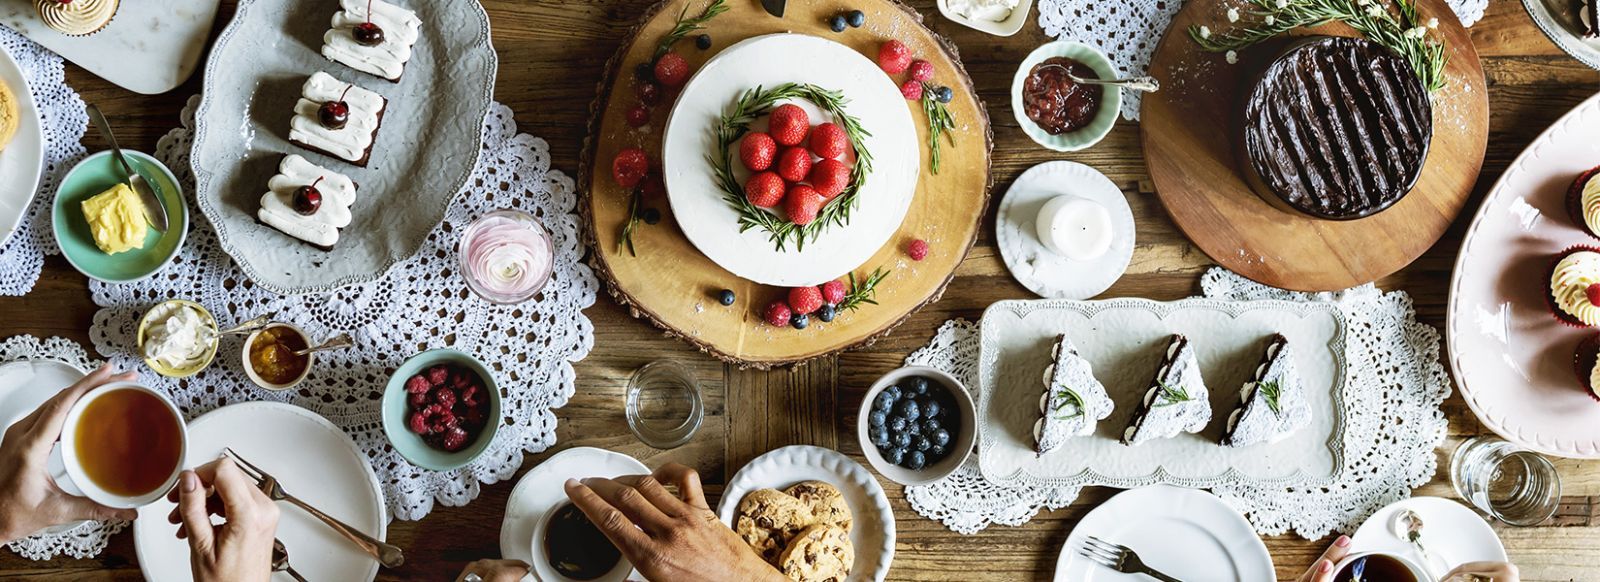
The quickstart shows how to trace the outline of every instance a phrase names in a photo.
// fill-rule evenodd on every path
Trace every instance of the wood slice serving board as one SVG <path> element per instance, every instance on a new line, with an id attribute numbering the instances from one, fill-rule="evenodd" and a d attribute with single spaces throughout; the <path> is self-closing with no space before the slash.
<path id="1" fill-rule="evenodd" d="M 1434 132 L 1429 155 L 1417 185 L 1405 198 L 1384 212 L 1362 219 L 1344 222 L 1324 220 L 1276 209 L 1254 193 L 1237 170 L 1231 136 L 1247 82 L 1282 43 L 1267 42 L 1241 52 L 1237 64 L 1229 65 L 1222 54 L 1204 52 L 1185 32 L 1192 25 L 1205 25 L 1215 32 L 1228 31 L 1227 0 L 1191 0 L 1179 11 L 1155 52 L 1148 71 L 1162 83 L 1162 91 L 1145 96 L 1141 110 L 1142 146 L 1158 195 L 1178 226 L 1201 249 L 1220 264 L 1260 283 L 1304 292 L 1338 290 L 1370 282 L 1393 273 L 1411 263 L 1440 238 L 1465 205 L 1481 168 L 1487 141 L 1489 115 L 1485 79 L 1471 37 L 1442 0 L 1418 0 L 1420 20 L 1439 19 L 1437 34 L 1447 46 L 1446 86 L 1432 95 Z M 1357 36 L 1342 23 L 1294 33 Z"/>
<path id="2" fill-rule="evenodd" d="M 651 60 L 656 46 L 686 8 L 691 16 L 701 13 L 710 0 L 667 0 L 649 10 L 609 64 L 594 107 L 583 165 L 580 207 L 586 221 L 585 239 L 592 253 L 591 262 L 614 298 L 640 317 L 711 354 L 736 364 L 763 368 L 800 362 L 871 342 L 887 333 L 921 306 L 937 300 L 975 240 L 988 202 L 992 140 L 988 117 L 952 45 L 923 26 L 920 15 L 892 0 L 861 0 L 850 6 L 866 13 L 866 26 L 834 34 L 825 23 L 841 7 L 831 3 L 790 3 L 784 18 L 771 17 L 754 1 L 729 1 L 729 11 L 714 19 L 705 30 L 715 41 L 711 50 L 698 50 L 690 37 L 674 46 L 695 70 L 726 47 L 751 37 L 784 32 L 809 34 L 840 42 L 875 60 L 879 44 L 891 38 L 905 42 L 916 56 L 934 63 L 934 83 L 953 87 L 955 98 L 947 107 L 955 120 L 954 147 L 945 142 L 940 174 L 932 174 L 927 151 L 927 120 L 918 103 L 907 101 L 923 152 L 916 194 L 898 232 L 854 273 L 860 278 L 878 267 L 893 271 L 877 290 L 877 304 L 839 315 L 832 324 L 813 320 L 809 329 L 776 328 L 763 323 L 760 312 L 768 303 L 785 298 L 787 290 L 738 279 L 701 254 L 679 230 L 664 199 L 645 203 L 666 214 L 657 225 L 638 224 L 633 237 L 636 256 L 618 247 L 631 196 L 611 178 L 611 161 L 621 149 L 639 146 L 659 161 L 661 133 L 670 110 L 670 100 L 654 108 L 650 125 L 636 130 L 626 124 L 625 113 L 637 104 L 634 67 Z M 912 239 L 926 239 L 932 250 L 922 262 L 911 261 L 903 250 Z M 739 300 L 731 307 L 721 306 L 714 295 L 722 289 L 734 290 Z"/>

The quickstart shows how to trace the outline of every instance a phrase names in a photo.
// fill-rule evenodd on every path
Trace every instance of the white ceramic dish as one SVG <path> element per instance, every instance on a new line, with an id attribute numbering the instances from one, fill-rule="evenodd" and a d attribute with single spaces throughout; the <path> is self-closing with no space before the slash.
<path id="1" fill-rule="evenodd" d="M 983 476 L 996 483 L 1053 487 L 1091 485 L 1131 488 L 1160 483 L 1201 488 L 1243 480 L 1264 483 L 1313 483 L 1331 481 L 1343 469 L 1346 320 L 1332 304 L 1270 301 L 1230 302 L 1202 298 L 1161 303 L 1137 298 L 1084 302 L 1060 300 L 1004 301 L 994 304 L 983 314 L 978 379 L 979 463 Z M 1314 415 L 1311 424 L 1278 443 L 1239 448 L 1218 445 L 1228 413 L 1239 403 L 1239 387 L 1253 375 L 1268 337 L 1281 333 L 1292 343 Z M 1211 393 L 1212 421 L 1202 433 L 1182 435 L 1129 447 L 1118 442 L 1164 353 L 1169 335 L 1183 333 L 1197 349 L 1202 375 Z M 1060 449 L 1044 456 L 1037 455 L 1031 427 L 1039 419 L 1038 400 L 1044 389 L 1041 377 L 1057 334 L 1067 333 L 1116 404 L 1111 416 L 1098 424 L 1095 435 L 1070 440 Z"/>
<path id="2" fill-rule="evenodd" d="M 16 0 L 0 4 L 0 23 L 94 74 L 128 90 L 147 95 L 164 93 L 175 89 L 192 75 L 204 53 L 221 0 L 185 0 L 181 2 L 152 2 L 125 0 L 119 3 L 115 17 L 100 31 L 88 36 L 68 36 L 49 28 L 39 16 L 33 2 Z"/>
<path id="3" fill-rule="evenodd" d="M 482 148 L 482 126 L 492 101 L 497 58 L 490 41 L 488 17 L 478 2 L 399 1 L 422 19 L 421 36 L 398 84 L 329 61 L 318 52 L 337 4 L 318 0 L 247 0 L 239 3 L 233 20 L 217 39 L 206 67 L 201 102 L 197 110 L 192 160 L 198 204 L 217 232 L 223 249 L 257 285 L 280 295 L 323 292 L 380 278 L 391 266 L 415 254 L 469 180 Z M 352 219 L 333 251 L 324 252 L 256 221 L 259 200 L 284 154 L 300 154 L 312 162 L 348 176 L 360 185 Z M 288 144 L 289 123 L 306 77 L 319 70 L 378 93 L 389 100 L 367 167 L 363 168 Z"/>
<path id="4" fill-rule="evenodd" d="M 1026 25 L 1033 5 L 1033 0 L 1021 0 L 1005 20 L 997 21 L 969 18 L 962 15 L 951 9 L 949 0 L 938 0 L 937 7 L 942 15 L 953 22 L 993 35 L 1005 37 L 1014 35 Z"/>
<path id="5" fill-rule="evenodd" d="M 898 231 L 916 192 L 922 149 L 908 104 L 894 84 L 872 60 L 843 44 L 819 37 L 795 34 L 757 36 L 729 47 L 707 62 L 684 87 L 665 126 L 662 166 L 668 194 L 677 222 L 692 244 L 715 263 L 739 277 L 761 284 L 788 287 L 815 285 L 842 277 L 867 261 Z M 863 143 L 873 158 L 873 170 L 867 177 L 847 225 L 833 225 L 799 251 L 792 239 L 783 252 L 777 251 L 767 232 L 756 227 L 740 233 L 738 213 L 724 201 L 707 156 L 716 150 L 715 127 L 724 111 L 744 92 L 759 86 L 768 88 L 789 82 L 814 84 L 826 90 L 840 91 L 851 101 L 843 107 L 871 134 Z M 828 117 L 807 101 L 797 101 L 817 124 Z M 732 160 L 734 175 L 742 185 L 750 174 L 737 159 Z M 764 118 L 751 126 L 753 130 L 764 130 Z"/>
<path id="6" fill-rule="evenodd" d="M 1401 555 L 1420 563 L 1421 559 L 1406 542 L 1392 533 L 1392 525 L 1399 511 L 1409 509 L 1421 516 L 1424 524 L 1423 541 L 1434 561 L 1432 566 L 1437 573 L 1442 574 L 1462 564 L 1477 561 L 1507 562 L 1508 558 L 1501 542 L 1490 525 L 1471 509 L 1454 500 L 1436 497 L 1415 497 L 1395 502 L 1374 513 L 1358 529 L 1352 539 L 1351 552 L 1380 552 Z"/>
<path id="7" fill-rule="evenodd" d="M 960 467 L 971 454 L 977 435 L 976 407 L 966 386 L 952 375 L 930 367 L 910 366 L 892 371 L 881 378 L 869 389 L 858 412 L 857 427 L 858 441 L 869 464 L 881 475 L 897 483 L 911 486 L 928 484 L 947 477 Z M 935 463 L 916 471 L 889 463 L 872 443 L 869 434 L 869 415 L 878 396 L 884 389 L 905 379 L 918 376 L 926 378 L 943 386 L 959 407 L 960 429 L 952 435 L 947 456 Z"/>
<path id="8" fill-rule="evenodd" d="M 557 453 L 523 475 L 509 496 L 500 532 L 501 557 L 520 560 L 533 565 L 532 575 L 538 580 L 557 582 L 567 580 L 554 572 L 541 550 L 535 552 L 535 544 L 540 541 L 547 513 L 569 501 L 564 490 L 565 480 L 592 477 L 610 478 L 625 475 L 647 474 L 651 472 L 644 464 L 627 455 L 590 447 L 575 447 Z M 620 580 L 633 573 L 625 557 L 603 580 Z"/>
<path id="9" fill-rule="evenodd" d="M 1046 298 L 1088 299 L 1104 292 L 1122 276 L 1130 263 L 1135 243 L 1136 231 L 1132 213 L 1124 194 L 1110 179 L 1091 167 L 1072 161 L 1053 161 L 1034 166 L 1017 178 L 1008 190 L 996 216 L 997 241 L 1003 260 L 1014 278 L 1034 293 Z M 1036 219 L 1041 208 L 1052 199 L 1062 195 L 1078 196 L 1098 203 L 1107 209 L 1112 221 L 1113 236 L 1110 249 L 1098 258 L 1084 261 L 1070 259 L 1052 251 L 1044 245 L 1037 234 Z"/>
<path id="10" fill-rule="evenodd" d="M 1149 577 L 1118 573 L 1094 563 L 1077 552 L 1088 536 L 1130 547 L 1151 567 L 1187 582 L 1216 582 L 1267 581 L 1276 579 L 1272 560 L 1264 544 L 1244 517 L 1208 492 L 1158 485 L 1120 493 L 1087 514 L 1071 532 L 1058 558 L 1054 579 L 1060 582 L 1085 582 L 1148 581 Z"/>
<path id="11" fill-rule="evenodd" d="M 273 384 L 261 377 L 254 368 L 250 353 L 252 346 L 263 331 L 273 328 L 287 328 L 300 337 L 308 347 L 315 345 L 310 336 L 306 334 L 304 330 L 292 324 L 280 322 L 273 322 L 256 329 L 247 335 L 241 346 L 240 359 L 241 365 L 246 375 L 256 386 L 271 391 L 282 391 L 291 389 L 298 385 L 306 379 L 315 367 L 317 355 L 314 351 L 306 355 L 306 367 L 295 379 L 285 384 Z"/>
<path id="12" fill-rule="evenodd" d="M 344 432 L 323 417 L 299 407 L 276 402 L 252 402 L 225 406 L 204 415 L 189 424 L 189 450 L 185 467 L 195 467 L 217 459 L 226 446 L 278 479 L 289 492 L 325 512 L 377 538 L 384 539 L 388 520 L 383 494 L 367 458 Z M 310 580 L 374 580 L 379 567 L 378 563 L 311 515 L 299 509 L 283 505 L 276 537 L 287 546 L 294 568 Z M 141 509 L 133 526 L 139 567 L 147 579 L 166 581 L 191 580 L 189 546 L 175 537 L 176 528 L 165 517 L 176 506 L 163 498 Z"/>
<path id="13" fill-rule="evenodd" d="M 1064 57 L 1078 61 L 1091 67 L 1100 79 L 1117 79 L 1117 70 L 1103 52 L 1091 46 L 1079 42 L 1062 40 L 1044 44 L 1034 50 L 1023 60 L 1013 78 L 1010 99 L 1014 117 L 1022 130 L 1037 144 L 1053 151 L 1070 152 L 1086 149 L 1100 142 L 1113 128 L 1120 114 L 1122 96 L 1120 87 L 1105 86 L 1098 110 L 1088 125 L 1066 133 L 1054 135 L 1044 130 L 1026 114 L 1023 102 L 1023 91 L 1025 82 L 1034 67 L 1051 58 Z"/>
<path id="14" fill-rule="evenodd" d="M 820 447 L 795 445 L 776 449 L 754 459 L 738 471 L 725 487 L 717 511 L 722 521 L 732 528 L 739 502 L 751 491 L 764 488 L 781 489 L 802 481 L 815 480 L 830 483 L 842 492 L 853 515 L 850 537 L 856 553 L 853 567 L 847 582 L 881 581 L 887 576 L 894 553 L 896 530 L 894 516 L 883 489 L 866 469 L 841 453 Z"/>
<path id="15" fill-rule="evenodd" d="M 0 364 L 0 442 L 3 442 L 5 430 L 31 413 L 47 400 L 86 375 L 83 371 L 64 363 L 52 360 L 23 360 Z M 46 528 L 40 533 L 59 533 L 67 531 L 84 522 L 75 522 Z"/>
<path id="16" fill-rule="evenodd" d="M 10 88 L 18 103 L 20 124 L 12 140 L 0 153 L 0 191 L 0 248 L 3 248 L 26 214 L 37 191 L 43 167 L 43 136 L 37 109 L 25 78 L 17 63 L 7 52 L 0 50 L 0 79 Z"/>
<path id="17" fill-rule="evenodd" d="M 1580 32 L 1581 28 L 1575 2 L 1568 0 L 1522 0 L 1522 4 L 1530 17 L 1542 32 L 1557 46 L 1574 58 L 1592 68 L 1600 70 L 1600 39 L 1585 39 Z"/>

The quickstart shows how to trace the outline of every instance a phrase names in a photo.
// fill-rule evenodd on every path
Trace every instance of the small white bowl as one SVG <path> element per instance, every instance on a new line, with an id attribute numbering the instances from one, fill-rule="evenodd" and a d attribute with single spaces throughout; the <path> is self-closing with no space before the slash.
<path id="1" fill-rule="evenodd" d="M 299 335 L 306 342 L 307 346 L 311 346 L 311 337 L 300 328 L 288 323 L 275 322 L 266 325 L 256 330 L 247 336 L 241 352 L 242 365 L 247 376 L 253 383 L 262 388 L 273 391 L 281 391 L 294 388 L 308 377 L 316 362 L 316 353 L 307 354 L 307 363 L 305 369 L 292 381 L 286 384 L 274 384 L 267 381 L 256 372 L 251 361 L 250 350 L 254 342 L 264 330 L 281 327 L 290 329 Z"/>
<path id="2" fill-rule="evenodd" d="M 1112 129 L 1120 116 L 1122 101 L 1121 87 L 1105 86 L 1098 110 L 1089 125 L 1064 134 L 1052 135 L 1043 129 L 1026 114 L 1023 103 L 1023 91 L 1026 80 L 1035 66 L 1053 57 L 1065 57 L 1081 62 L 1093 69 L 1101 79 L 1113 79 L 1119 77 L 1116 68 L 1104 53 L 1089 45 L 1072 41 L 1055 41 L 1040 46 L 1030 53 L 1020 65 L 1014 77 L 1011 92 L 1011 100 L 1014 116 L 1024 132 L 1039 145 L 1058 152 L 1070 152 L 1085 149 L 1099 143 Z"/>
<path id="3" fill-rule="evenodd" d="M 993 21 L 967 18 L 954 11 L 948 5 L 950 0 L 937 0 L 937 6 L 942 15 L 954 22 L 993 35 L 1005 37 L 1014 35 L 1026 25 L 1034 0 L 1021 0 L 1005 21 Z"/>
<path id="4" fill-rule="evenodd" d="M 976 409 L 970 394 L 958 379 L 942 371 L 930 367 L 908 366 L 888 373 L 878 380 L 868 391 L 858 412 L 858 439 L 864 455 L 873 469 L 890 480 L 908 486 L 925 485 L 949 476 L 971 455 L 977 433 Z M 877 397 L 884 389 L 905 379 L 920 376 L 944 387 L 951 395 L 957 407 L 961 422 L 960 431 L 952 436 L 949 454 L 942 460 L 915 471 L 889 463 L 872 443 L 869 434 L 869 415 Z"/>

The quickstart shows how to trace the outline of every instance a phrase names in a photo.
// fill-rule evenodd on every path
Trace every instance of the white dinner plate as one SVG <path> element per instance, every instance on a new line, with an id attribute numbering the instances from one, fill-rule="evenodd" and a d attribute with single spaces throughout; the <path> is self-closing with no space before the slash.
<path id="1" fill-rule="evenodd" d="M 4 432 L 13 424 L 30 414 L 48 399 L 86 375 L 83 371 L 65 363 L 52 360 L 20 360 L 0 365 L 0 443 L 4 438 Z M 75 522 L 47 528 L 39 533 L 62 533 L 84 522 Z"/>
<path id="2" fill-rule="evenodd" d="M 767 488 L 781 490 L 799 482 L 814 480 L 830 483 L 844 495 L 853 518 L 850 536 L 855 552 L 854 564 L 847 580 L 853 582 L 883 580 L 889 571 L 894 552 L 896 528 L 893 514 L 884 491 L 877 481 L 864 467 L 840 453 L 822 447 L 795 445 L 773 450 L 754 459 L 738 471 L 725 487 L 718 508 L 718 514 L 724 523 L 733 528 L 738 503 L 753 490 Z"/>
<path id="3" fill-rule="evenodd" d="M 1065 582 L 1149 581 L 1146 576 L 1122 574 L 1101 566 L 1080 555 L 1078 550 L 1089 536 L 1130 547 L 1150 567 L 1187 582 L 1256 582 L 1276 579 L 1272 560 L 1264 544 L 1244 517 L 1209 492 L 1157 485 L 1120 493 L 1090 512 L 1071 532 L 1058 558 L 1055 580 Z"/>
<path id="4" fill-rule="evenodd" d="M 1130 207 L 1122 191 L 1108 178 L 1092 167 L 1072 161 L 1053 161 L 1036 165 L 1022 174 L 1007 191 L 996 218 L 997 242 L 1006 266 L 1016 280 L 1041 297 L 1082 300 L 1100 295 L 1124 274 L 1130 262 L 1135 243 L 1135 226 Z M 1060 195 L 1070 195 L 1088 199 L 1105 207 L 1110 216 L 1113 234 L 1110 249 L 1094 260 L 1073 260 L 1049 250 L 1037 235 L 1037 216 L 1046 203 Z"/>
<path id="5" fill-rule="evenodd" d="M 224 406 L 188 423 L 189 451 L 185 466 L 192 468 L 217 459 L 227 447 L 277 479 L 286 491 L 320 510 L 380 540 L 384 539 L 388 519 L 381 489 L 367 458 L 344 432 L 323 417 L 300 407 L 274 402 L 251 402 Z M 374 580 L 380 564 L 308 513 L 282 501 L 276 538 L 286 546 L 293 568 L 310 580 Z M 174 581 L 191 580 L 188 542 L 175 538 L 176 528 L 166 517 L 176 506 L 163 498 L 139 510 L 139 517 L 134 523 L 135 543 L 139 565 L 147 580 Z M 286 574 L 275 574 L 273 580 L 291 580 Z"/>
<path id="6" fill-rule="evenodd" d="M 1352 538 L 1351 552 L 1365 552 L 1374 551 L 1398 554 L 1421 562 L 1408 543 L 1393 534 L 1391 528 L 1396 515 L 1404 509 L 1411 509 L 1421 517 L 1424 525 L 1423 540 L 1434 561 L 1432 565 L 1436 573 L 1442 574 L 1461 564 L 1477 561 L 1504 562 L 1508 558 L 1501 541 L 1487 522 L 1470 508 L 1454 500 L 1436 497 L 1415 497 L 1396 502 L 1381 509 L 1367 519 Z"/>
<path id="7" fill-rule="evenodd" d="M 20 124 L 12 140 L 0 153 L 0 247 L 3 247 L 18 227 L 36 193 L 43 166 L 43 137 L 37 110 L 28 85 L 16 61 L 5 50 L 0 50 L 0 80 L 8 86 L 18 102 Z"/>
<path id="8" fill-rule="evenodd" d="M 623 454 L 591 447 L 577 447 L 559 452 L 523 475 L 509 496 L 500 532 L 501 558 L 521 560 L 534 566 L 531 573 L 538 580 L 559 581 L 564 579 L 551 570 L 547 560 L 534 560 L 532 543 L 541 528 L 545 514 L 569 501 L 564 489 L 565 480 L 593 477 L 612 478 L 625 475 L 650 474 L 650 469 L 638 460 Z M 630 568 L 629 575 L 634 576 Z"/>

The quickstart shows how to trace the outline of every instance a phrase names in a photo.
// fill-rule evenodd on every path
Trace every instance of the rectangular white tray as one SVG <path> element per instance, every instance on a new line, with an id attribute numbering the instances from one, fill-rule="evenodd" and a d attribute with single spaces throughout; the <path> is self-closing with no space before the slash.
<path id="1" fill-rule="evenodd" d="M 191 76 L 203 55 L 221 0 L 184 0 L 178 1 L 122 0 L 111 22 L 103 29 L 89 36 L 77 37 L 64 35 L 47 27 L 30 0 L 4 0 L 0 5 L 0 23 L 14 30 L 94 74 L 126 89 L 143 94 L 160 94 L 176 88 Z"/>
<path id="2" fill-rule="evenodd" d="M 1243 480 L 1264 483 L 1329 483 L 1344 467 L 1343 447 L 1346 321 L 1333 305 L 1274 301 L 1233 302 L 1205 299 L 1157 302 L 1138 298 L 1097 301 L 1037 300 L 998 302 L 986 310 L 981 322 L 978 411 L 980 468 L 984 477 L 998 484 L 1048 486 L 1100 485 L 1129 488 L 1161 483 L 1202 488 Z M 1292 345 L 1314 415 L 1311 424 L 1278 443 L 1236 449 L 1217 445 L 1227 417 L 1239 402 L 1239 387 L 1252 376 L 1267 338 L 1276 333 L 1284 335 Z M 1129 447 L 1118 442 L 1164 353 L 1169 335 L 1184 334 L 1197 349 L 1203 377 L 1211 393 L 1213 419 L 1204 431 Z M 1065 333 L 1087 360 L 1115 403 L 1115 409 L 1093 435 L 1072 440 L 1058 450 L 1041 457 L 1036 454 L 1032 428 L 1039 416 L 1038 401 L 1044 389 L 1042 378 L 1056 335 Z"/>

